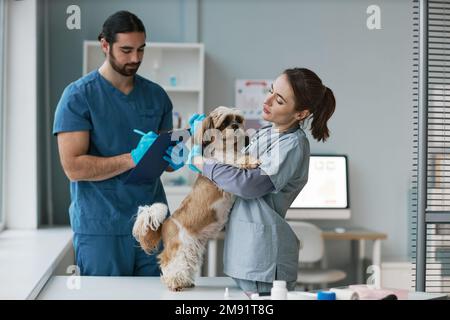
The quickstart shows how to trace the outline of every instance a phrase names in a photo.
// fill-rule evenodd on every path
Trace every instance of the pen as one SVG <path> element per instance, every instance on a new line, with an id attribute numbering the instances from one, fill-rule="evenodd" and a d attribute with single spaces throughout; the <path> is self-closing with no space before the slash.
<path id="1" fill-rule="evenodd" d="M 136 133 L 141 135 L 143 136 L 147 135 L 145 133 L 137 129 L 132 130 Z"/>

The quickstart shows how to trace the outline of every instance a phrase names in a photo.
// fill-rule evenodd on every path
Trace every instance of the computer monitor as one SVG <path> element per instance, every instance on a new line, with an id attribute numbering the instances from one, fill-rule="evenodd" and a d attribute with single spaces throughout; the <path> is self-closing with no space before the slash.
<path id="1" fill-rule="evenodd" d="M 299 219 L 349 219 L 351 215 L 349 202 L 348 173 L 348 168 L 347 157 L 344 155 L 319 155 L 313 154 L 310 157 L 308 182 L 294 201 L 288 211 L 286 218 L 294 220 Z"/>

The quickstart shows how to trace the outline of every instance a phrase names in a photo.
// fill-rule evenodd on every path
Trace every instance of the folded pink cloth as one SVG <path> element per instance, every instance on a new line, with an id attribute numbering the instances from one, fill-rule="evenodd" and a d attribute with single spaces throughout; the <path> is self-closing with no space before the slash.
<path id="1" fill-rule="evenodd" d="M 398 300 L 406 300 L 408 297 L 408 291 L 399 289 L 389 289 L 383 288 L 377 289 L 371 288 L 366 285 L 351 285 L 347 288 L 358 293 L 360 300 L 380 300 L 392 295 L 396 296 Z"/>

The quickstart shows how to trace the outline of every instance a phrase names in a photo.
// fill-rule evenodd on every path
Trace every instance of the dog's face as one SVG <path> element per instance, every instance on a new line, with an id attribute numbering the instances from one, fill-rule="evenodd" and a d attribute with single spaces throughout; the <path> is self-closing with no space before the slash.
<path id="1" fill-rule="evenodd" d="M 197 144 L 202 144 L 203 148 L 210 151 L 204 153 L 204 157 L 212 157 L 219 152 L 223 154 L 230 153 L 235 153 L 244 147 L 246 142 L 246 137 L 244 129 L 244 118 L 241 112 L 238 109 L 221 106 L 215 109 L 203 120 L 201 128 L 197 133 L 195 138 Z"/>

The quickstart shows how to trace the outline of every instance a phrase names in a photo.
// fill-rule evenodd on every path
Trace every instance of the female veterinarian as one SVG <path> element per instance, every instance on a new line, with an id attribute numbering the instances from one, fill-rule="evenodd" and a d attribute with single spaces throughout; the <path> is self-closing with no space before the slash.
<path id="1" fill-rule="evenodd" d="M 237 196 L 227 224 L 224 248 L 224 273 L 232 277 L 245 292 L 267 292 L 271 290 L 273 280 L 286 280 L 289 290 L 295 290 L 298 266 L 299 241 L 284 218 L 289 207 L 307 182 L 310 150 L 308 140 L 302 128 L 305 120 L 312 118 L 311 127 L 312 136 L 319 141 L 324 141 L 330 136 L 327 124 L 335 109 L 335 99 L 332 91 L 322 84 L 321 80 L 313 71 L 303 68 L 286 69 L 275 81 L 263 105 L 263 119 L 272 124 L 257 131 L 250 143 L 244 150 L 261 161 L 260 167 L 253 169 L 242 169 L 215 162 L 203 161 L 196 148 L 192 148 L 188 162 L 191 169 L 201 173 L 212 181 L 220 188 Z"/>

